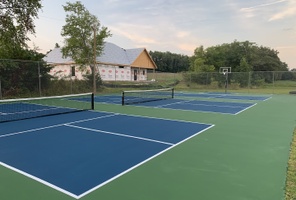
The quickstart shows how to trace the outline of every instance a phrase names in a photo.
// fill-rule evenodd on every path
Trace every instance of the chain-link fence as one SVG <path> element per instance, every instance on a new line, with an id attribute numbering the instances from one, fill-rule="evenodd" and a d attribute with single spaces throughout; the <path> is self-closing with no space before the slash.
<path id="1" fill-rule="evenodd" d="M 0 99 L 7 98 L 31 97 L 42 96 L 49 96 L 69 94 L 88 92 L 92 91 L 92 80 L 85 79 L 81 80 L 77 79 L 73 74 L 72 66 L 66 66 L 63 72 L 53 70 L 54 68 L 41 61 L 33 61 L 11 60 L 0 60 Z M 64 76 L 60 76 L 61 72 Z"/>
<path id="2" fill-rule="evenodd" d="M 198 73 L 189 72 L 179 73 L 164 73 L 160 72 L 150 73 L 149 78 L 154 81 L 168 85 L 174 85 L 177 89 L 184 90 L 209 91 L 216 91 L 239 92 L 261 93 L 278 94 L 287 94 L 291 91 L 296 90 L 296 72 L 290 71 L 257 71 L 255 72 L 239 72 L 225 73 L 225 74 L 216 72 L 206 73 L 208 72 Z"/>
<path id="3" fill-rule="evenodd" d="M 190 72 L 178 73 L 168 73 L 148 71 L 147 76 L 147 80 L 135 81 L 104 81 L 100 84 L 104 87 L 98 87 L 98 90 L 103 89 L 113 92 L 134 88 L 149 89 L 173 87 L 177 90 L 192 90 L 197 92 L 201 91 L 238 92 L 280 94 L 287 94 L 292 91 L 296 90 L 296 72 L 290 71 L 285 71 L 281 72 L 275 71 L 245 72 L 234 72 L 226 74 L 216 73 L 194 73 Z M 44 62 L 36 61 L 0 60 L 0 99 L 24 97 L 49 96 L 80 93 L 91 92 L 93 85 L 92 76 L 84 77 L 78 77 L 74 70 L 80 70 L 70 65 L 66 65 L 59 69 L 48 65 Z"/>

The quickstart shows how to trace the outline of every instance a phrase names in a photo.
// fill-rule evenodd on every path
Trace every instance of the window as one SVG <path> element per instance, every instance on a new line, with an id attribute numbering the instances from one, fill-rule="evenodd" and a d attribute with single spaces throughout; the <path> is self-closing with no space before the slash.
<path id="1" fill-rule="evenodd" d="M 71 75 L 74 76 L 75 76 L 75 66 L 72 66 L 71 69 Z"/>

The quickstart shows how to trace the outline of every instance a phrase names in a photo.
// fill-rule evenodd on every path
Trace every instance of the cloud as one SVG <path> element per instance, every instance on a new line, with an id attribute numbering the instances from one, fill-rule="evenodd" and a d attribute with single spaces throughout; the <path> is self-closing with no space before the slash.
<path id="1" fill-rule="evenodd" d="M 122 36 L 130 40 L 134 43 L 139 44 L 154 44 L 156 43 L 155 39 L 146 35 L 145 32 L 146 32 L 150 33 L 152 28 L 148 26 L 142 26 L 130 24 L 122 23 L 120 24 L 115 25 L 117 26 L 109 26 L 111 32 Z"/>
<path id="2" fill-rule="evenodd" d="M 265 7 L 277 4 L 288 1 L 286 0 L 280 0 L 278 1 L 273 2 L 269 3 L 261 4 L 255 6 L 243 8 L 240 9 L 240 11 L 244 12 L 248 12 L 253 11 L 259 8 Z"/>
<path id="3" fill-rule="evenodd" d="M 241 8 L 240 11 L 244 13 L 245 13 L 245 17 L 250 18 L 251 18 L 257 15 L 256 11 L 262 13 L 262 11 L 267 11 L 267 8 L 272 7 L 272 12 L 275 12 L 275 14 L 272 14 L 268 16 L 268 21 L 273 21 L 282 19 L 296 15 L 296 1 L 294 0 L 277 0 L 279 1 L 275 1 L 268 3 L 259 4 L 254 6 Z M 268 10 L 271 11 L 271 9 Z"/>
<path id="4" fill-rule="evenodd" d="M 282 19 L 296 15 L 296 2 L 291 0 L 287 6 L 287 7 L 282 10 L 274 15 L 268 20 L 270 21 L 278 20 Z"/>

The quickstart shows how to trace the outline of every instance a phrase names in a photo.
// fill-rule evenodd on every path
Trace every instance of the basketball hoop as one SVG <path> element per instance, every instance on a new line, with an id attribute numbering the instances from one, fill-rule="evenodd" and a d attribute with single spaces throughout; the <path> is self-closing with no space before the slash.
<path id="1" fill-rule="evenodd" d="M 227 93 L 228 87 L 228 80 L 229 82 L 228 78 L 230 77 L 228 77 L 231 72 L 231 67 L 220 67 L 219 72 L 219 73 L 224 75 L 225 77 L 225 93 Z"/>
<path id="2" fill-rule="evenodd" d="M 220 67 L 219 69 L 219 73 L 224 75 L 232 73 L 231 72 L 231 67 Z"/>

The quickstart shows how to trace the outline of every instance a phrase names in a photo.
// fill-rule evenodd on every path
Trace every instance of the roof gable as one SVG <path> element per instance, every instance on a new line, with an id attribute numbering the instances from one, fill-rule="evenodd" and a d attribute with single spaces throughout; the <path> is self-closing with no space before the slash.
<path id="1" fill-rule="evenodd" d="M 132 66 L 136 67 L 140 67 L 145 66 L 145 68 L 150 69 L 156 69 L 157 67 L 153 60 L 150 56 L 146 49 L 144 49 L 131 64 Z"/>

